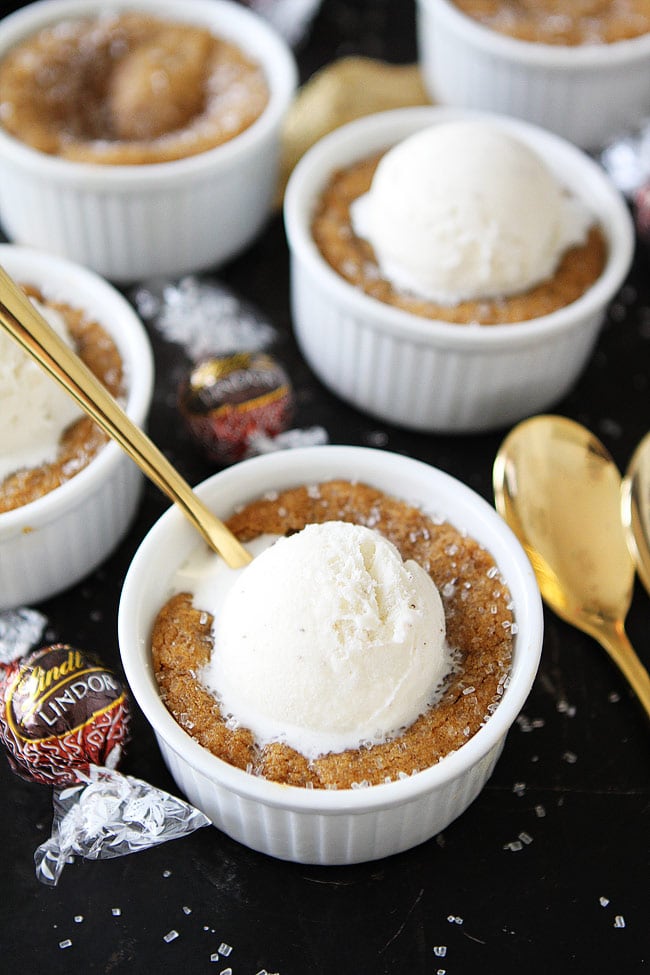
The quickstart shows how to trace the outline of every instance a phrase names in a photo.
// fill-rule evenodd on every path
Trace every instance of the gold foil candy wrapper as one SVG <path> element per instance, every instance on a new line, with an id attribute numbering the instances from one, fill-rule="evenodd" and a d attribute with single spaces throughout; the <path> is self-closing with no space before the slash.
<path id="1" fill-rule="evenodd" d="M 342 125 L 361 117 L 390 109 L 429 104 L 430 100 L 425 90 L 418 65 L 396 65 L 370 58 L 355 56 L 337 60 L 317 72 L 299 91 L 286 116 L 282 136 L 281 184 L 280 196 L 293 168 L 305 152 L 322 137 Z"/>

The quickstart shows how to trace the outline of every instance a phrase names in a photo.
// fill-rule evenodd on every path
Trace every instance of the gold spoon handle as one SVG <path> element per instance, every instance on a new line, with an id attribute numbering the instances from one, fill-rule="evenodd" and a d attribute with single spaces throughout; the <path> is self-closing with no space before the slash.
<path id="1" fill-rule="evenodd" d="M 4 269 L 0 266 L 0 326 L 65 389 L 105 432 L 116 441 L 142 470 L 171 500 L 177 504 L 213 550 L 220 553 L 230 567 L 237 568 L 247 564 L 252 557 L 226 526 L 207 507 L 143 431 L 135 425 L 81 359 L 62 341 Z"/>
<path id="2" fill-rule="evenodd" d="M 595 635 L 598 640 L 621 671 L 628 681 L 646 712 L 650 717 L 650 675 L 638 657 L 627 636 L 622 622 L 615 622 L 601 627 Z"/>

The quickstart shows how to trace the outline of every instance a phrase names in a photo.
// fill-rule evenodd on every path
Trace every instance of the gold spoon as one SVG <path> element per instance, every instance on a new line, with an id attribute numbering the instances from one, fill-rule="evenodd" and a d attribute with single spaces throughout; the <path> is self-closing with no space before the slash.
<path id="1" fill-rule="evenodd" d="M 650 595 L 650 434 L 649 432 L 638 445 L 630 461 L 623 479 L 621 493 L 621 515 L 626 534 L 628 548 L 635 563 L 638 574 L 646 589 Z"/>
<path id="2" fill-rule="evenodd" d="M 207 507 L 143 431 L 135 425 L 80 358 L 63 342 L 5 270 L 0 266 L 0 326 L 65 389 L 105 432 L 116 441 L 153 482 L 176 503 L 213 550 L 219 553 L 231 568 L 245 566 L 251 559 L 250 554 L 224 524 Z"/>
<path id="3" fill-rule="evenodd" d="M 497 510 L 520 539 L 532 563 L 543 598 L 558 616 L 595 638 L 606 650 L 632 686 L 646 711 L 650 716 L 650 677 L 628 640 L 623 624 L 633 596 L 634 570 L 620 516 L 621 475 L 610 455 L 600 441 L 582 426 L 561 416 L 541 415 L 522 422 L 513 429 L 501 445 L 494 464 L 493 483 Z"/>

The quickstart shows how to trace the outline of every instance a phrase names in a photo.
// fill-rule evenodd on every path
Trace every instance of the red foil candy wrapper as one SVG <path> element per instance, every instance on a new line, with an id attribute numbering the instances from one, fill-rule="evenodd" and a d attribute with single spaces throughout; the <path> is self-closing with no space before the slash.
<path id="1" fill-rule="evenodd" d="M 80 773 L 87 773 L 91 764 L 115 768 L 128 737 L 130 714 L 126 690 L 116 675 L 90 655 L 66 644 L 55 644 L 33 652 L 0 671 L 0 737 L 8 749 L 9 760 L 14 770 L 24 778 L 57 787 L 76 784 Z"/>
<path id="2" fill-rule="evenodd" d="M 231 355 L 211 357 L 200 362 L 193 368 L 188 380 L 179 390 L 179 408 L 193 438 L 209 460 L 225 465 L 241 460 L 246 454 L 251 441 L 260 436 L 273 437 L 287 429 L 293 414 L 293 393 L 290 381 L 283 367 L 268 354 L 257 352 L 242 352 Z"/>

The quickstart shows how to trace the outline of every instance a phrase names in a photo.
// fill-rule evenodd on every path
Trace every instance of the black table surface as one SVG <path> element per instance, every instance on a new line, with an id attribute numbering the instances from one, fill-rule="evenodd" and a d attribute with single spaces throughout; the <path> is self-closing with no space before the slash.
<path id="1" fill-rule="evenodd" d="M 470 808 L 441 834 L 415 849 L 381 861 L 346 867 L 320 867 L 281 862 L 249 850 L 210 826 L 176 841 L 125 858 L 67 865 L 57 887 L 45 887 L 34 878 L 33 849 L 49 835 L 52 813 L 50 789 L 20 780 L 0 756 L 0 864 L 5 894 L 0 911 L 0 970 L 62 973 L 230 972 L 234 975 L 331 973 L 347 975 L 467 975 L 471 973 L 638 973 L 649 967 L 648 847 L 650 794 L 648 721 L 630 690 L 600 646 L 547 612 L 542 662 L 534 687 L 488 784 Z M 277 352 L 287 366 L 297 393 L 296 427 L 324 426 L 332 443 L 376 445 L 420 459 L 456 476 L 491 502 L 491 467 L 505 430 L 478 436 L 440 436 L 409 432 L 365 416 L 332 396 L 313 376 L 293 341 L 288 303 L 288 256 L 281 218 L 277 215 L 246 254 L 214 274 L 267 314 L 281 335 Z M 633 271 L 613 304 L 592 359 L 572 392 L 552 409 L 585 424 L 602 439 L 622 469 L 650 425 L 650 252 L 639 240 Z M 129 536 L 103 566 L 75 588 L 36 607 L 48 617 L 47 637 L 95 651 L 119 671 L 116 613 L 123 578 L 138 543 L 168 502 L 149 484 Z M 297 54 L 303 80 L 332 59 L 355 52 L 403 64 L 415 59 L 414 10 L 403 0 L 325 0 Z M 174 403 L 179 347 L 165 343 L 151 328 L 158 376 L 149 432 L 193 484 L 215 472 L 186 440 Z M 136 708 L 133 737 L 121 770 L 176 793 L 147 722 Z M 650 599 L 637 581 L 627 630 L 642 659 L 650 666 Z"/>

